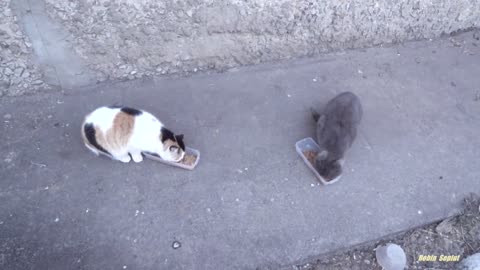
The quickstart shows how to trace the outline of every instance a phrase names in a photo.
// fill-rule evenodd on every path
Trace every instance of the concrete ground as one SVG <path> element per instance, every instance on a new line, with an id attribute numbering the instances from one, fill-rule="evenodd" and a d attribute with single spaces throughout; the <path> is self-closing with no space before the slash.
<path id="1" fill-rule="evenodd" d="M 0 151 L 3 155 L 0 165 L 0 269 L 276 269 L 317 255 L 357 244 L 444 218 L 457 212 L 462 198 L 470 192 L 480 190 L 480 117 L 480 43 L 469 33 L 455 39 L 410 43 L 389 48 L 378 48 L 328 55 L 318 58 L 244 68 L 217 75 L 201 75 L 180 79 L 167 78 L 111 83 L 76 89 L 65 95 L 54 93 L 18 98 L 2 98 L 0 108 Z M 125 164 L 95 157 L 82 144 L 79 131 L 83 116 L 99 105 L 120 103 L 143 108 L 155 114 L 173 131 L 185 134 L 187 144 L 202 151 L 199 165 L 193 172 L 171 167 L 147 160 L 139 164 Z M 364 117 L 357 140 L 347 156 L 346 173 L 338 183 L 330 186 L 320 186 L 295 151 L 294 142 L 315 133 L 308 107 L 322 105 L 336 94 L 346 90 L 357 93 L 364 104 Z M 181 243 L 180 249 L 172 249 L 173 241 Z"/>

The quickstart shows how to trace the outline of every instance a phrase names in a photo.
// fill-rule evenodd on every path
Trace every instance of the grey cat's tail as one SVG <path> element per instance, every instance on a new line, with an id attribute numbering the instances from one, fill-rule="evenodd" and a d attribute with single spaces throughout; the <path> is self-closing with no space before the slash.
<path id="1" fill-rule="evenodd" d="M 312 108 L 310 108 L 311 113 L 313 118 L 315 122 L 318 122 L 319 117 L 320 119 L 320 114 L 315 110 Z"/>

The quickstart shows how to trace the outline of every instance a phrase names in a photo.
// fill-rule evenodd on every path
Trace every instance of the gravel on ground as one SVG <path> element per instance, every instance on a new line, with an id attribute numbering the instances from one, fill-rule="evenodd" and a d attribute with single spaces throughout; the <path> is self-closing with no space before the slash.
<path id="1" fill-rule="evenodd" d="M 29 40 L 24 34 L 19 26 L 17 18 L 12 12 L 10 5 L 11 0 L 0 0 L 0 96 L 16 96 L 34 93 L 40 89 L 47 89 L 48 87 L 42 79 L 42 75 L 38 68 L 33 63 L 31 58 L 33 54 L 32 51 L 32 45 Z"/>
<path id="2" fill-rule="evenodd" d="M 480 252 L 480 197 L 474 194 L 464 199 L 464 210 L 460 215 L 449 218 L 442 221 L 408 231 L 395 236 L 387 237 L 372 243 L 368 243 L 348 250 L 322 256 L 318 259 L 308 263 L 295 265 L 286 269 L 305 270 L 318 270 L 339 269 L 362 270 L 378 270 L 382 269 L 378 264 L 375 257 L 375 248 L 386 243 L 394 243 L 400 245 L 404 250 L 407 256 L 407 269 L 423 270 L 428 269 L 461 269 L 461 261 L 470 255 Z M 442 256 L 459 256 L 459 261 L 452 257 L 451 258 L 455 260 L 450 262 L 441 261 Z M 429 258 L 435 261 L 422 261 L 421 256 L 430 256 L 435 256 Z"/>

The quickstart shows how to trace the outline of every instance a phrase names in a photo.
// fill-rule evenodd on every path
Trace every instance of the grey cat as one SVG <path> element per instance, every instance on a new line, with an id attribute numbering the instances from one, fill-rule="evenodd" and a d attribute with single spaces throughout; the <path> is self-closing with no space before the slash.
<path id="1" fill-rule="evenodd" d="M 315 166 L 321 176 L 329 180 L 334 179 L 342 173 L 342 167 L 344 160 L 344 156 L 346 152 L 351 146 L 356 137 L 357 132 L 357 128 L 361 120 L 363 114 L 363 110 L 359 98 L 354 94 L 350 92 L 343 92 L 328 102 L 321 114 L 312 109 L 312 115 L 316 123 L 316 135 L 318 144 L 323 150 L 317 154 L 315 161 Z"/>

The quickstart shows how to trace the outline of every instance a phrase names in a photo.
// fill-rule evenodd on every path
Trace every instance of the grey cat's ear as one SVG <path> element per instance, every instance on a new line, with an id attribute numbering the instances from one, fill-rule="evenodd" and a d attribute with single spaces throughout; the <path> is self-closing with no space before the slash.
<path id="1" fill-rule="evenodd" d="M 319 117 L 319 119 L 317 121 L 317 126 L 319 127 L 323 127 L 325 123 L 326 119 L 326 116 L 323 114 L 322 113 Z"/>
<path id="2" fill-rule="evenodd" d="M 322 160 L 326 159 L 328 155 L 328 151 L 326 150 L 322 150 L 319 154 L 318 152 L 316 159 L 318 160 Z"/>
<path id="3" fill-rule="evenodd" d="M 320 117 L 320 115 L 317 111 L 312 108 L 310 108 L 311 113 L 313 118 L 316 123 Z"/>

